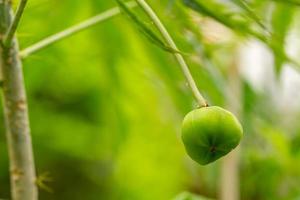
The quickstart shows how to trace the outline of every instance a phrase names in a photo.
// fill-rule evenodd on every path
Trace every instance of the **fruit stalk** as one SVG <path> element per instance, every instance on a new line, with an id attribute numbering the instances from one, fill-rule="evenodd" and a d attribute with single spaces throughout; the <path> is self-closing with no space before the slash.
<path id="1" fill-rule="evenodd" d="M 136 0 L 138 4 L 145 12 L 150 18 L 159 31 L 166 42 L 170 47 L 176 51 L 174 54 L 175 57 L 181 68 L 184 75 L 193 94 L 199 105 L 199 107 L 207 107 L 208 105 L 206 101 L 200 92 L 193 78 L 188 66 L 185 61 L 183 57 L 180 53 L 176 53 L 176 52 L 180 52 L 179 51 L 175 43 L 165 27 L 159 18 L 146 1 L 142 0 Z"/>

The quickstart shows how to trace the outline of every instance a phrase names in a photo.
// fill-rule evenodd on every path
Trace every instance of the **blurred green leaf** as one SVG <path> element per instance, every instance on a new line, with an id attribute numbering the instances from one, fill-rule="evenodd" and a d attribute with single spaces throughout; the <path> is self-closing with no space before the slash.
<path id="1" fill-rule="evenodd" d="M 270 1 L 280 2 L 278 3 L 293 5 L 300 6 L 300 2 L 296 0 L 272 0 Z"/>
<path id="2" fill-rule="evenodd" d="M 233 2 L 246 12 L 251 19 L 256 22 L 259 26 L 265 30 L 267 30 L 267 28 L 265 24 L 264 24 L 260 18 L 250 6 L 247 1 L 243 0 L 232 0 Z"/>
<path id="3" fill-rule="evenodd" d="M 188 192 L 183 192 L 181 193 L 172 200 L 213 200 L 199 195 L 198 195 Z"/>
<path id="4" fill-rule="evenodd" d="M 249 28 L 250 26 L 249 22 L 245 19 L 243 19 L 239 18 L 238 20 L 229 17 L 233 14 L 223 12 L 225 8 L 220 5 L 222 4 L 218 4 L 214 2 L 206 2 L 205 6 L 202 2 L 195 0 L 183 0 L 183 3 L 188 7 L 199 13 L 212 18 L 213 19 L 219 22 L 229 28 L 232 29 L 237 32 L 246 35 L 250 35 L 255 37 L 263 41 L 266 41 L 266 36 L 265 36 L 261 33 L 254 31 Z"/>
<path id="5" fill-rule="evenodd" d="M 230 29 L 238 33 L 242 34 L 246 36 L 252 36 L 256 38 L 264 43 L 275 53 L 276 59 L 276 66 L 277 72 L 279 72 L 283 63 L 286 62 L 290 63 L 296 70 L 300 69 L 300 64 L 294 60 L 289 57 L 284 50 L 284 43 L 278 34 L 276 29 L 273 30 L 275 33 L 270 34 L 269 32 L 265 33 L 256 30 L 251 28 L 251 23 L 245 19 L 241 21 L 230 17 L 232 14 L 224 12 L 224 7 L 219 3 L 213 2 L 207 2 L 204 5 L 201 1 L 195 0 L 182 0 L 185 5 L 195 11 L 206 16 L 210 17 L 215 20 L 224 25 Z M 291 22 L 293 17 L 293 13 L 292 11 L 293 7 L 289 7 L 288 10 L 283 11 L 278 13 L 280 17 L 276 19 L 272 18 L 272 21 L 274 21 L 279 31 L 282 31 L 282 35 L 285 37 L 288 30 L 289 25 Z M 248 16 L 254 20 L 258 23 L 262 23 L 246 4 L 241 4 L 241 0 L 234 0 L 235 2 L 239 1 L 240 6 L 243 5 L 248 12 Z M 265 27 L 265 25 L 261 24 L 262 25 Z"/>
<path id="6" fill-rule="evenodd" d="M 148 40 L 162 49 L 168 52 L 173 53 L 182 53 L 178 51 L 165 44 L 163 40 L 161 40 L 159 36 L 149 28 L 147 24 L 140 20 L 127 6 L 122 0 L 116 0 L 121 9 L 126 13 L 134 24 L 138 27 L 142 34 L 148 38 Z"/>
<path id="7" fill-rule="evenodd" d="M 287 59 L 284 55 L 285 55 L 286 39 L 288 35 L 289 29 L 293 19 L 294 13 L 294 8 L 286 5 L 280 5 L 276 6 L 273 12 L 272 20 L 272 24 L 273 34 L 272 34 L 270 42 L 272 49 L 274 53 L 275 64 L 275 68 L 277 75 L 279 74 L 281 70 L 284 63 Z"/>

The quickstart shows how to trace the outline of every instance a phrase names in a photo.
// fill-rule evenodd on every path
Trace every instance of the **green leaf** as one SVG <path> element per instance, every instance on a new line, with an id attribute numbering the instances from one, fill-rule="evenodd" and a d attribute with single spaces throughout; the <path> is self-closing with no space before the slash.
<path id="1" fill-rule="evenodd" d="M 267 40 L 266 36 L 259 32 L 254 31 L 250 28 L 250 24 L 247 20 L 242 21 L 230 18 L 230 14 L 222 12 L 222 9 L 219 4 L 214 4 L 214 5 L 210 7 L 206 5 L 205 6 L 202 2 L 195 0 L 183 0 L 183 2 L 186 6 L 199 13 L 212 18 L 225 26 L 235 31 L 244 35 L 250 35 L 264 42 L 268 41 Z"/>
<path id="2" fill-rule="evenodd" d="M 265 30 L 267 30 L 267 28 L 258 15 L 254 12 L 250 6 L 247 1 L 243 0 L 232 0 L 233 2 L 234 3 L 239 7 L 245 11 L 248 15 L 248 17 L 249 17 L 262 28 Z"/>
<path id="3" fill-rule="evenodd" d="M 295 6 L 300 6 L 300 1 L 294 0 L 270 0 L 272 1 L 279 2 L 277 3 L 287 4 Z"/>
<path id="4" fill-rule="evenodd" d="M 147 24 L 140 20 L 127 6 L 122 0 L 116 0 L 121 9 L 131 20 L 138 28 L 145 37 L 152 43 L 164 50 L 171 53 L 181 53 L 181 52 L 172 48 L 166 44 L 165 43 L 163 40 L 161 40 L 159 36 L 149 28 Z"/>
<path id="5" fill-rule="evenodd" d="M 281 4 L 283 5 L 279 5 L 274 9 L 272 17 L 272 23 L 273 33 L 271 37 L 270 44 L 272 48 L 273 54 L 274 52 L 275 65 L 276 73 L 279 74 L 284 63 L 287 59 L 285 55 L 285 42 L 294 14 L 294 8 L 289 6 Z"/>
<path id="6" fill-rule="evenodd" d="M 181 193 L 174 198 L 173 200 L 211 200 L 213 199 L 209 199 L 205 197 L 198 195 L 188 192 L 183 192 Z"/>
<path id="7" fill-rule="evenodd" d="M 289 63 L 298 70 L 300 67 L 299 63 L 290 58 L 289 57 L 282 49 L 283 43 L 278 40 L 277 34 L 269 34 L 272 36 L 265 35 L 264 33 L 255 31 L 251 29 L 251 23 L 247 22 L 241 22 L 229 17 L 230 15 L 226 13 L 221 9 L 219 4 L 208 2 L 204 5 L 202 1 L 194 0 L 182 0 L 185 5 L 195 11 L 206 16 L 210 17 L 215 20 L 232 30 L 238 33 L 242 34 L 246 36 L 251 36 L 256 38 L 266 44 L 274 53 L 277 60 L 277 66 L 281 66 L 284 61 Z M 285 19 L 285 15 L 289 16 L 289 13 L 285 13 L 286 11 L 280 14 L 283 15 L 277 20 L 281 20 Z M 283 21 L 283 25 L 288 26 L 284 22 Z M 278 71 L 281 67 L 276 67 Z M 241 1 L 243 0 L 238 0 Z"/>
<path id="8" fill-rule="evenodd" d="M 197 1 L 193 0 L 183 0 L 183 3 L 188 7 L 194 10 L 195 11 L 212 18 L 230 28 L 237 29 L 240 25 L 233 23 L 225 18 L 225 16 L 223 16 L 211 10 L 207 7 L 201 3 Z"/>

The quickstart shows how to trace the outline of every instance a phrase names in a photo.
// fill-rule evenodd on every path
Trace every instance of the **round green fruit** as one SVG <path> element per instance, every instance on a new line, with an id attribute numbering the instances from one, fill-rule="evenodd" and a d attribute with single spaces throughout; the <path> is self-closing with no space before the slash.
<path id="1" fill-rule="evenodd" d="M 186 150 L 189 156 L 195 161 L 202 165 L 208 164 L 214 161 L 227 154 L 238 145 L 241 139 L 243 134 L 243 130 L 241 125 L 237 119 L 233 114 L 226 110 L 222 108 L 215 106 L 210 107 L 203 107 L 192 111 L 185 116 L 182 127 L 182 139 Z"/>

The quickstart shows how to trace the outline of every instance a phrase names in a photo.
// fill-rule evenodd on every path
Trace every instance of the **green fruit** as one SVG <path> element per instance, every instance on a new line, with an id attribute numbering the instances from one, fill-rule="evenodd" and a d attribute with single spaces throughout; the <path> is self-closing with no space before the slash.
<path id="1" fill-rule="evenodd" d="M 238 120 L 233 114 L 226 110 L 216 106 L 210 107 L 205 107 L 198 109 L 192 111 L 185 116 L 182 127 L 182 139 L 186 150 L 189 156 L 195 161 L 202 165 L 208 164 L 214 161 L 227 154 L 238 145 L 242 137 L 243 133 L 242 127 Z"/>

